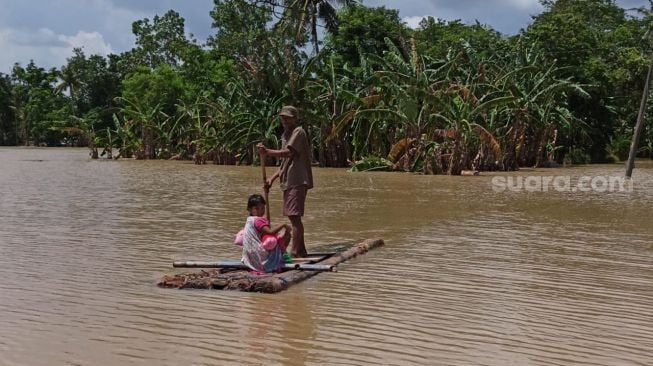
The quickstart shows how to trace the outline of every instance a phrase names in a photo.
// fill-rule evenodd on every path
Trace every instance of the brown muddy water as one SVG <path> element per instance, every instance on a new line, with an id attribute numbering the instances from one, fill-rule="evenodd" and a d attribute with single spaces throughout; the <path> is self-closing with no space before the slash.
<path id="1" fill-rule="evenodd" d="M 239 251 L 230 242 L 245 220 L 244 208 L 248 194 L 260 191 L 260 169 L 249 167 L 196 166 L 189 162 L 90 161 L 86 150 L 0 148 L 0 365 L 540 365 L 652 365 L 653 359 L 653 163 L 639 162 L 632 193 L 493 191 L 492 175 L 476 177 L 423 176 L 388 173 L 352 173 L 342 170 L 315 169 L 316 188 L 309 193 L 305 222 L 309 249 L 382 236 L 388 245 L 342 265 L 337 273 L 323 273 L 278 295 L 156 288 L 157 278 L 172 271 L 172 260 L 238 259 Z M 602 165 L 550 170 L 524 170 L 509 176 L 544 175 L 594 176 L 623 174 L 623 165 Z M 277 187 L 272 192 L 272 218 L 279 221 L 280 195 Z"/>

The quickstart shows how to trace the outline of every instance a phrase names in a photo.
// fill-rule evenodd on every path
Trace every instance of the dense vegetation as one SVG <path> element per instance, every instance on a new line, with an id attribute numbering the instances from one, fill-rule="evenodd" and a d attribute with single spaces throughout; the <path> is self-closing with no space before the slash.
<path id="1" fill-rule="evenodd" d="M 650 43 L 643 38 L 651 23 L 650 11 L 642 8 L 632 17 L 612 0 L 541 0 L 546 10 L 534 18 L 532 24 L 515 36 L 504 36 L 486 25 L 425 19 L 416 30 L 403 25 L 397 10 L 366 7 L 352 0 L 215 0 L 211 15 L 215 32 L 204 45 L 185 35 L 184 19 L 175 11 L 133 23 L 136 47 L 120 55 L 90 56 L 78 48 L 60 69 L 45 70 L 32 62 L 25 66 L 15 65 L 10 75 L 0 74 L 0 145 L 90 146 L 92 154 L 147 159 L 193 159 L 227 164 L 256 162 L 253 146 L 260 141 L 276 145 L 281 127 L 275 115 L 283 104 L 294 104 L 302 110 L 303 122 L 313 144 L 315 160 L 322 166 L 339 167 L 353 165 L 356 170 L 395 169 L 429 173 L 457 174 L 463 169 L 490 170 L 512 170 L 522 166 L 544 166 L 565 162 L 581 163 L 625 159 L 646 75 Z M 650 156 L 653 149 L 653 129 L 648 128 L 641 153 Z"/>

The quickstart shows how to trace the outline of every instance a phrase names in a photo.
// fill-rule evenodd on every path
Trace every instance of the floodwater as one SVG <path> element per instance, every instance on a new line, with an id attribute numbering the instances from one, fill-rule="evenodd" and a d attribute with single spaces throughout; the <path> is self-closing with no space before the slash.
<path id="1" fill-rule="evenodd" d="M 650 365 L 653 361 L 653 162 L 638 162 L 633 192 L 495 192 L 490 174 L 477 177 L 424 176 L 394 173 L 354 173 L 333 169 L 315 169 L 316 188 L 309 193 L 305 222 L 309 251 L 333 243 L 353 243 L 366 238 L 385 238 L 387 245 L 340 266 L 338 273 L 324 273 L 276 295 L 203 290 L 177 290 L 156 288 L 156 280 L 172 270 L 172 260 L 239 259 L 239 250 L 230 242 L 245 220 L 246 196 L 260 191 L 260 169 L 249 167 L 197 166 L 187 162 L 91 161 L 85 149 L 0 148 L 0 365 L 463 365 Z M 551 170 L 524 170 L 509 176 L 544 175 L 594 176 L 622 174 L 623 165 L 599 165 Z M 280 193 L 276 187 L 271 191 L 273 220 L 280 221 Z"/>

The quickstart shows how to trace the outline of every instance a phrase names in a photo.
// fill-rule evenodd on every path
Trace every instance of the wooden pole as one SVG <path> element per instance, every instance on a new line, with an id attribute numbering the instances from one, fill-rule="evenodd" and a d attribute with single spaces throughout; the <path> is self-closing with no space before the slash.
<path id="1" fill-rule="evenodd" d="M 173 261 L 173 268 L 213 268 L 236 269 L 244 269 L 249 270 L 249 267 L 240 261 Z M 336 264 L 309 264 L 293 263 L 291 264 L 284 264 L 284 270 L 299 270 L 322 271 L 336 271 Z"/>
<path id="2" fill-rule="evenodd" d="M 262 176 L 264 187 L 264 198 L 266 202 L 266 218 L 271 225 L 270 212 L 269 193 L 269 189 L 265 188 L 267 184 L 266 163 L 266 155 L 262 154 L 260 154 L 260 161 L 262 172 Z"/>
<path id="3" fill-rule="evenodd" d="M 633 138 L 631 143 L 629 155 L 626 167 L 625 177 L 629 180 L 632 176 L 632 172 L 634 168 L 634 164 L 637 153 L 639 147 L 639 143 L 644 124 L 644 117 L 646 113 L 647 99 L 648 101 L 650 83 L 653 72 L 653 54 L 652 54 L 647 76 L 641 100 L 638 116 L 633 135 Z"/>

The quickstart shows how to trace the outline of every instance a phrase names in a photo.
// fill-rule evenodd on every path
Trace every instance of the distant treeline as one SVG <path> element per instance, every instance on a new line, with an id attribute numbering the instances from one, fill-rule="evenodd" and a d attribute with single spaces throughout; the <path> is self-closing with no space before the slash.
<path id="1" fill-rule="evenodd" d="M 185 34 L 184 20 L 176 11 L 134 22 L 135 48 L 118 55 L 90 56 L 77 48 L 61 69 L 44 69 L 32 62 L 25 66 L 16 64 L 10 75 L 0 74 L 0 145 L 90 146 L 93 156 L 206 160 L 224 164 L 255 163 L 255 143 L 277 144 L 281 127 L 276 115 L 282 105 L 295 104 L 302 113 L 302 123 L 311 138 L 315 160 L 322 166 L 341 167 L 351 165 L 358 170 L 384 170 L 395 169 L 436 174 L 458 174 L 462 169 L 489 170 L 513 170 L 525 166 L 614 161 L 626 158 L 652 48 L 646 36 L 653 19 L 650 8 L 627 12 L 611 0 L 542 0 L 545 10 L 534 18 L 532 24 L 515 36 L 504 36 L 487 25 L 424 19 L 416 30 L 402 22 L 396 9 L 366 7 L 351 0 L 216 0 L 211 15 L 215 32 L 203 45 Z M 653 149 L 653 128 L 646 129 L 641 154 L 649 157 Z"/>

